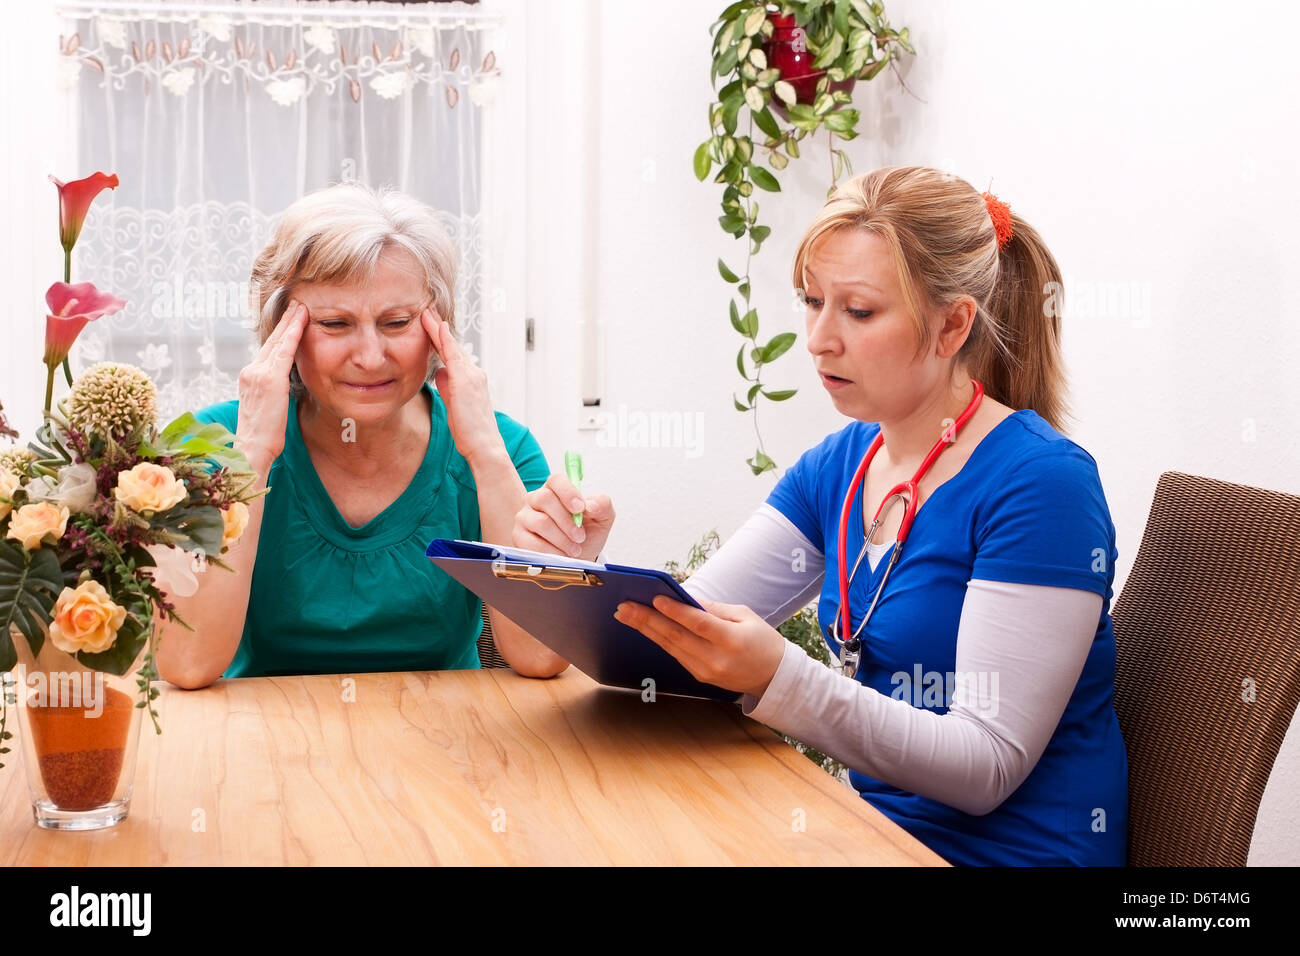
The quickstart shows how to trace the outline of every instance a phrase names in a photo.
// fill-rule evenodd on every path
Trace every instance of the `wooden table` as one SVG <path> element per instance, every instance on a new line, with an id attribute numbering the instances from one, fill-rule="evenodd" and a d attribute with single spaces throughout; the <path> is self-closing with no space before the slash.
<path id="1" fill-rule="evenodd" d="M 131 815 L 115 828 L 91 833 L 54 833 L 34 826 L 19 747 L 0 776 L 0 862 L 11 865 L 589 864 L 944 865 L 938 856 L 733 705 L 666 697 L 644 703 L 638 693 L 606 690 L 572 668 L 555 680 L 529 680 L 506 669 L 232 680 L 192 693 L 165 686 L 159 699 L 164 733 L 158 737 L 145 717 Z"/>

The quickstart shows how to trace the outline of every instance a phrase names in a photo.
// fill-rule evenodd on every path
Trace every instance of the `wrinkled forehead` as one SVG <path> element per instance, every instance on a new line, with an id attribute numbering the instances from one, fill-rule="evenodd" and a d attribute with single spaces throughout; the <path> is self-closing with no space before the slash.
<path id="1" fill-rule="evenodd" d="M 418 262 L 410 252 L 399 247 L 387 247 L 371 267 L 361 263 L 343 275 L 312 281 L 300 281 L 292 285 L 291 294 L 314 311 L 331 310 L 353 314 L 368 313 L 376 314 L 394 310 L 423 308 L 431 297 L 424 273 Z"/>
<path id="2" fill-rule="evenodd" d="M 881 235 L 864 229 L 844 228 L 831 231 L 817 238 L 810 246 L 803 265 L 805 283 L 848 290 L 856 289 L 881 295 L 897 295 L 899 291 L 899 271 L 888 243 Z"/>

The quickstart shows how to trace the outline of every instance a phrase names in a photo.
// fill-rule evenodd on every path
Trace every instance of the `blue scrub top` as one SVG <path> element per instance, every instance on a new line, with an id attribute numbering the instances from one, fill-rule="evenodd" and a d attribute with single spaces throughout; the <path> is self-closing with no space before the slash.
<path id="1" fill-rule="evenodd" d="M 975 579 L 1077 588 L 1098 593 L 1104 601 L 1092 646 L 1068 705 L 1041 758 L 1022 785 L 989 815 L 974 816 L 851 770 L 849 780 L 862 797 L 951 863 L 962 865 L 1125 865 L 1127 835 L 1127 759 L 1113 704 L 1115 641 L 1109 612 L 1116 558 L 1115 534 L 1094 458 L 1028 408 L 1006 417 L 979 443 L 961 470 L 923 501 L 900 558 L 864 631 L 860 683 L 936 713 L 946 713 L 948 702 L 936 676 L 954 673 L 957 631 L 968 580 Z M 845 494 L 879 424 L 854 422 L 804 454 L 784 475 L 768 498 L 825 556 L 826 573 L 817 611 L 833 655 L 840 650 L 828 633 L 838 607 L 838 523 Z M 888 563 L 888 551 L 873 573 L 865 558 L 849 591 L 854 628 L 860 623 Z M 851 568 L 864 543 L 861 491 L 852 508 L 845 552 Z M 868 502 L 872 516 L 880 502 Z"/>

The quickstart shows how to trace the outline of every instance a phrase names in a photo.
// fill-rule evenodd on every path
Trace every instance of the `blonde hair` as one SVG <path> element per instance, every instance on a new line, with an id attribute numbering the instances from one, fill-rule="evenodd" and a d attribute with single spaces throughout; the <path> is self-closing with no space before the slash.
<path id="1" fill-rule="evenodd" d="M 1012 212 L 1013 236 L 1001 251 L 984 198 L 966 181 L 936 169 L 912 166 L 880 168 L 849 180 L 837 188 L 805 232 L 796 253 L 793 271 L 794 286 L 803 290 L 810 251 L 823 238 L 843 229 L 861 229 L 882 237 L 890 250 L 903 296 L 917 333 L 917 358 L 933 344 L 935 333 L 925 316 L 968 295 L 978 304 L 970 332 L 955 358 L 992 398 L 1014 409 L 1031 409 L 1060 431 L 1068 414 L 1066 375 L 1060 347 L 1060 306 L 1061 274 L 1056 262 L 1036 230 Z"/>
<path id="2" fill-rule="evenodd" d="M 253 263 L 250 285 L 251 304 L 257 319 L 258 342 L 265 342 L 283 316 L 295 284 L 316 282 L 333 283 L 364 282 L 371 276 L 383 252 L 397 247 L 413 255 L 423 273 L 426 291 L 439 316 L 455 331 L 455 285 L 457 263 L 454 247 L 429 206 L 405 194 L 389 189 L 375 190 L 359 183 L 341 183 L 310 193 L 286 208 L 271 239 Z M 295 366 L 290 372 L 290 395 L 300 400 L 306 392 Z M 441 363 L 435 351 L 426 376 L 430 381 Z"/>

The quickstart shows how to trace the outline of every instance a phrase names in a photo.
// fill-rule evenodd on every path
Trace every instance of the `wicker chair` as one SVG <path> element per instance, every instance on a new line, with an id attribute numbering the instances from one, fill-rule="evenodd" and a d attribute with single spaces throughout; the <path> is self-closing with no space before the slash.
<path id="1" fill-rule="evenodd" d="M 1115 705 L 1129 758 L 1129 864 L 1135 866 L 1245 866 L 1258 809 L 1276 757 L 1300 698 L 1300 497 L 1176 472 L 1161 475 L 1137 557 L 1112 613 L 1117 645 Z"/>
<path id="2" fill-rule="evenodd" d="M 496 647 L 486 606 L 481 604 L 481 614 L 483 621 L 483 628 L 477 643 L 481 666 L 485 668 L 499 668 L 508 666 Z"/>

